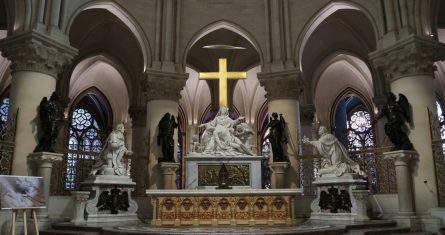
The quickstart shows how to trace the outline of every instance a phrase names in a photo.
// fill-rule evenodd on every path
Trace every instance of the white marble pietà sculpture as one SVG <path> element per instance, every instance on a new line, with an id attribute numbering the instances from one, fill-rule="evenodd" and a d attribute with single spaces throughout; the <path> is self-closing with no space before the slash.
<path id="1" fill-rule="evenodd" d="M 203 153 L 226 156 L 249 155 L 253 155 L 250 149 L 249 141 L 251 136 L 253 135 L 253 130 L 245 123 L 239 123 L 244 117 L 240 117 L 234 120 L 229 117 L 229 111 L 227 107 L 221 107 L 214 119 L 208 123 L 202 124 L 198 127 L 205 127 L 206 129 L 202 137 L 202 142 L 199 147 L 197 142 L 193 143 L 196 147 L 191 151 L 199 151 Z"/>
<path id="2" fill-rule="evenodd" d="M 317 174 L 322 177 L 322 175 L 327 174 L 333 174 L 338 177 L 343 175 L 345 173 L 356 173 L 366 178 L 366 174 L 360 169 L 359 165 L 350 158 L 349 158 L 347 150 L 335 136 L 327 132 L 327 128 L 324 126 L 319 126 L 319 132 L 320 138 L 317 140 L 310 141 L 307 137 L 303 137 L 303 143 L 313 145 L 317 150 L 319 154 L 323 157 L 322 166 L 319 170 Z"/>
<path id="3" fill-rule="evenodd" d="M 126 170 L 122 162 L 122 158 L 126 155 L 130 155 L 134 154 L 125 147 L 125 142 L 124 133 L 125 129 L 123 124 L 117 124 L 115 130 L 110 133 L 106 140 L 103 148 L 96 160 L 90 173 L 90 175 L 127 175 Z"/>

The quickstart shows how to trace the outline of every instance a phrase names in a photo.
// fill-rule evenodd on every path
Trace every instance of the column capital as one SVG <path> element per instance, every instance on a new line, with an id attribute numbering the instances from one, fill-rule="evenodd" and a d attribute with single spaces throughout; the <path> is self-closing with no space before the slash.
<path id="1" fill-rule="evenodd" d="M 147 70 L 144 75 L 144 78 L 142 83 L 145 93 L 147 101 L 156 100 L 168 100 L 179 101 L 180 97 L 180 92 L 185 85 L 188 77 L 188 73 L 177 73 L 155 70 Z"/>
<path id="2" fill-rule="evenodd" d="M 305 105 L 300 105 L 300 118 L 301 122 L 307 124 L 311 124 L 313 121 L 315 115 L 316 109 L 314 104 L 303 104 Z"/>
<path id="3" fill-rule="evenodd" d="M 29 154 L 28 159 L 30 161 L 32 161 L 37 163 L 40 165 L 47 163 L 54 163 L 59 162 L 63 160 L 63 154 L 59 153 L 47 152 L 37 152 Z"/>
<path id="4" fill-rule="evenodd" d="M 47 74 L 53 77 L 57 78 L 57 76 L 63 68 L 64 65 L 70 63 L 72 59 L 77 53 L 77 49 L 65 44 L 62 44 L 42 34 L 32 31 L 19 34 L 8 37 L 0 41 L 0 51 L 2 52 L 2 56 L 11 60 L 11 68 L 13 72 L 20 71 L 33 71 Z"/>
<path id="5" fill-rule="evenodd" d="M 383 153 L 384 159 L 394 160 L 395 164 L 395 166 L 401 166 L 403 165 L 408 166 L 411 160 L 416 158 L 417 154 L 418 155 L 416 151 L 400 150 L 396 151 L 386 152 Z"/>
<path id="6" fill-rule="evenodd" d="M 132 120 L 132 123 L 133 127 L 141 127 L 146 126 L 147 112 L 147 108 L 143 106 L 130 106 L 128 111 Z"/>
<path id="7" fill-rule="evenodd" d="M 258 78 L 261 86 L 264 86 L 267 93 L 266 97 L 269 101 L 273 100 L 282 99 L 298 99 L 301 92 L 303 88 L 303 83 L 300 76 L 300 71 L 296 70 L 289 70 L 277 72 L 273 72 L 267 73 L 266 72 L 258 73 Z"/>
<path id="8" fill-rule="evenodd" d="M 434 68 L 434 62 L 445 58 L 445 45 L 437 41 L 427 38 L 413 35 L 404 40 L 399 41 L 397 44 L 380 50 L 375 51 L 369 54 L 370 59 L 372 60 L 375 67 L 381 67 L 386 77 L 390 82 L 403 77 L 419 75 L 426 75 L 433 76 Z"/>

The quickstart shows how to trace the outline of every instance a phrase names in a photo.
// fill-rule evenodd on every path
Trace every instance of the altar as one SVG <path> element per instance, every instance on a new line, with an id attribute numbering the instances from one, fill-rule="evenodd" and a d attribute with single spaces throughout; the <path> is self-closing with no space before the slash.
<path id="1" fill-rule="evenodd" d="M 172 226 L 191 225 L 293 225 L 296 223 L 295 214 L 295 199 L 297 194 L 301 193 L 301 189 L 264 189 L 222 190 L 210 189 L 208 190 L 146 190 L 146 194 L 150 197 L 153 207 L 153 218 L 151 224 L 154 226 L 159 226 L 168 225 Z"/>

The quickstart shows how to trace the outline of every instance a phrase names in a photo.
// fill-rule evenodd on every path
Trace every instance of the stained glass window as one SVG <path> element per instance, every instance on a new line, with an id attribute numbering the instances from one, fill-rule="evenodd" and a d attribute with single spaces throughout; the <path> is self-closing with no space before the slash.
<path id="1" fill-rule="evenodd" d="M 9 98 L 4 98 L 0 107 L 0 120 L 2 124 L 6 122 L 8 117 L 8 112 L 10 104 L 10 102 Z"/>
<path id="2" fill-rule="evenodd" d="M 271 149 L 270 148 L 270 144 L 268 136 L 269 135 L 269 131 L 267 131 L 264 138 L 263 137 L 264 140 L 262 144 L 262 157 L 263 157 L 261 162 L 262 164 L 262 187 L 268 189 L 272 188 L 271 187 L 270 181 L 270 177 L 269 158 Z"/>
<path id="3" fill-rule="evenodd" d="M 101 151 L 102 147 L 102 141 L 99 134 L 101 131 L 97 122 L 90 112 L 82 108 L 78 108 L 73 111 L 71 124 L 69 130 L 69 142 L 68 149 L 72 150 L 76 150 L 86 152 L 93 152 L 97 153 Z M 75 154 L 69 153 L 67 157 L 66 181 L 65 188 L 68 190 L 74 190 L 76 186 L 75 183 L 77 174 L 79 174 L 76 167 L 80 159 L 81 160 L 94 160 L 94 157 L 92 155 L 84 154 Z"/>
<path id="4" fill-rule="evenodd" d="M 371 118 L 369 113 L 364 110 L 359 110 L 361 111 L 356 111 L 351 114 L 348 119 L 347 124 L 347 129 L 349 130 L 348 137 L 348 147 L 349 151 L 361 149 L 372 148 L 374 145 L 374 135 L 371 124 Z"/>
<path id="5" fill-rule="evenodd" d="M 437 101 L 436 100 L 437 115 L 439 120 L 440 126 L 440 131 L 441 139 L 445 139 L 445 127 L 444 122 L 445 124 L 445 119 L 442 108 L 439 102 Z"/>

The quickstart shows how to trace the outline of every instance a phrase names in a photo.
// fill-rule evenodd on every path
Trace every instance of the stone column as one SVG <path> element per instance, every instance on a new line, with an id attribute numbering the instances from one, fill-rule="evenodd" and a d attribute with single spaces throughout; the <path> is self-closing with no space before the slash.
<path id="1" fill-rule="evenodd" d="M 43 179 L 43 183 L 46 208 L 41 210 L 39 210 L 39 214 L 48 217 L 49 199 L 51 180 L 52 169 L 54 163 L 59 162 L 63 160 L 63 154 L 47 152 L 38 152 L 36 153 L 31 153 L 27 159 L 37 165 L 37 176 L 42 177 Z"/>
<path id="2" fill-rule="evenodd" d="M 158 167 L 158 159 L 162 157 L 161 145 L 160 147 L 157 143 L 158 127 L 159 122 L 166 112 L 171 113 L 177 120 L 178 110 L 178 104 L 180 96 L 180 92 L 185 85 L 188 74 L 184 73 L 173 73 L 151 70 L 146 72 L 146 77 L 144 81 L 144 85 L 147 102 L 147 122 L 149 151 L 148 170 L 148 189 L 161 189 L 163 181 Z M 175 138 L 175 154 L 176 156 L 177 142 L 177 129 L 175 129 L 174 140 Z"/>
<path id="3" fill-rule="evenodd" d="M 369 195 L 368 194 L 368 190 L 364 190 L 354 189 L 352 191 L 353 198 L 355 199 L 355 205 L 352 206 L 356 214 L 354 218 L 355 221 L 366 221 L 371 219 L 367 216 L 367 211 L 368 207 L 367 207 Z"/>
<path id="4" fill-rule="evenodd" d="M 412 125 L 409 132 L 409 137 L 415 149 L 419 155 L 417 164 L 412 168 L 415 209 L 417 213 L 427 213 L 429 208 L 438 207 L 437 186 L 431 137 L 427 109 L 436 112 L 435 99 L 436 100 L 433 83 L 433 64 L 440 56 L 444 57 L 445 53 L 445 47 L 441 44 L 428 38 L 424 38 L 416 36 L 412 36 L 402 41 L 399 41 L 396 45 L 371 53 L 370 57 L 373 61 L 376 67 L 380 67 L 384 70 L 386 78 L 390 81 L 391 90 L 397 97 L 400 92 L 406 96 L 412 108 Z"/>
<path id="5" fill-rule="evenodd" d="M 50 97 L 51 93 L 55 90 L 57 75 L 64 64 L 69 63 L 76 52 L 74 48 L 59 43 L 47 37 L 35 32 L 30 32 L 12 36 L 0 41 L 0 49 L 2 56 L 7 58 L 12 61 L 11 67 L 12 71 L 12 82 L 10 94 L 11 106 L 10 104 L 9 113 L 14 115 L 19 110 L 16 120 L 15 148 L 13 157 L 12 174 L 19 175 L 29 175 L 29 170 L 27 164 L 27 156 L 32 153 L 37 143 L 37 133 L 38 107 L 43 97 Z"/>
<path id="6" fill-rule="evenodd" d="M 198 125 L 192 124 L 187 126 L 186 139 L 187 137 L 186 146 L 186 150 L 187 152 L 182 155 L 185 156 L 189 153 L 191 149 L 190 148 L 192 141 L 193 143 L 192 139 L 193 135 L 197 135 L 199 139 Z"/>
<path id="7" fill-rule="evenodd" d="M 162 177 L 163 185 L 162 189 L 177 189 L 176 184 L 177 175 L 177 171 L 179 167 L 179 163 L 173 163 L 165 162 L 161 162 L 159 165 L 160 170 L 162 174 Z"/>
<path id="8" fill-rule="evenodd" d="M 269 164 L 272 172 L 271 179 L 271 188 L 275 189 L 286 188 L 286 177 L 287 173 L 290 163 L 286 162 L 273 162 Z"/>
<path id="9" fill-rule="evenodd" d="M 394 160 L 395 169 L 396 171 L 397 191 L 398 195 L 398 203 L 399 207 L 398 216 L 394 217 L 394 218 L 399 224 L 411 227 L 412 230 L 418 230 L 420 229 L 419 225 L 420 221 L 418 217 L 415 214 L 413 203 L 413 192 L 411 172 L 410 166 L 412 161 L 416 159 L 417 153 L 414 151 L 410 151 L 400 150 L 398 151 L 387 152 L 383 153 L 385 159 L 389 159 Z"/>
<path id="10" fill-rule="evenodd" d="M 75 225 L 84 225 L 88 222 L 84 219 L 86 202 L 89 198 L 90 191 L 74 191 L 70 194 L 72 195 L 72 199 L 74 202 L 74 204 L 73 217 L 70 222 L 71 223 Z"/>
<path id="11" fill-rule="evenodd" d="M 136 182 L 135 191 L 135 196 L 145 196 L 145 191 L 147 188 L 148 182 L 146 173 L 148 165 L 148 135 L 146 129 L 146 124 L 147 110 L 144 104 L 143 106 L 132 106 L 129 108 L 129 112 L 132 122 L 132 148 L 133 154 L 131 157 L 131 177 L 134 182 Z"/>
<path id="12" fill-rule="evenodd" d="M 286 123 L 286 128 L 285 132 L 288 139 L 288 143 L 285 151 L 289 159 L 290 165 L 286 178 L 291 182 L 287 182 L 286 187 L 296 188 L 300 187 L 299 176 L 299 162 L 296 157 L 299 155 L 298 140 L 301 137 L 297 135 L 297 132 L 300 127 L 299 104 L 299 98 L 301 86 L 301 80 L 299 74 L 300 74 L 296 69 L 287 71 L 268 73 L 259 73 L 258 77 L 261 85 L 264 86 L 267 93 L 266 96 L 268 102 L 269 116 L 274 112 L 279 114 L 282 113 Z"/>

